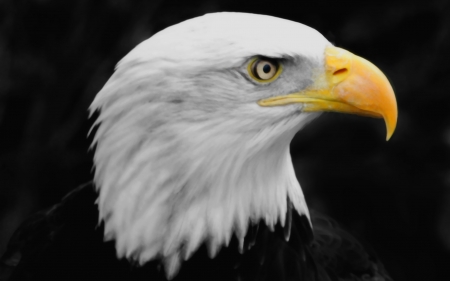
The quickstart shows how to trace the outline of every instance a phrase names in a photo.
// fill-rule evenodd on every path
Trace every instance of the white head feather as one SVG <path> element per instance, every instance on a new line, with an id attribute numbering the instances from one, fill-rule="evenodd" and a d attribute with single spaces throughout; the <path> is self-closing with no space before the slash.
<path id="1" fill-rule="evenodd" d="M 99 201 L 100 219 L 105 221 L 105 238 L 116 239 L 117 256 L 137 259 L 142 263 L 159 257 L 165 261 L 167 274 L 171 276 L 177 271 L 181 258 L 187 259 L 203 242 L 207 242 L 212 257 L 235 234 L 243 242 L 249 221 L 265 220 L 267 224 L 284 223 L 288 196 L 299 213 L 308 215 L 308 210 L 291 162 L 289 144 L 296 132 L 317 115 L 302 113 L 302 104 L 277 107 L 260 107 L 256 102 L 262 98 L 299 91 L 311 84 L 314 74 L 324 70 L 324 48 L 331 44 L 316 31 L 304 25 L 270 16 L 236 13 L 217 13 L 195 18 L 165 29 L 139 45 L 118 64 L 116 71 L 92 103 L 91 111 L 99 110 L 98 127 L 95 137 L 95 182 L 100 194 Z M 261 84 L 251 80 L 247 72 L 247 63 L 256 55 L 285 59 L 283 74 L 273 83 Z"/>

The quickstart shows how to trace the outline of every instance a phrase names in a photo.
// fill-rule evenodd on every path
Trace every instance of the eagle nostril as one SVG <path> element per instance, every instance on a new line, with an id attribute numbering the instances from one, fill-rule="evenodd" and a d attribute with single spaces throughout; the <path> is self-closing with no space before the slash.
<path id="1" fill-rule="evenodd" d="M 348 70 L 347 68 L 344 68 L 340 69 L 334 72 L 333 75 L 338 76 L 344 74 L 345 74 L 349 71 Z"/>

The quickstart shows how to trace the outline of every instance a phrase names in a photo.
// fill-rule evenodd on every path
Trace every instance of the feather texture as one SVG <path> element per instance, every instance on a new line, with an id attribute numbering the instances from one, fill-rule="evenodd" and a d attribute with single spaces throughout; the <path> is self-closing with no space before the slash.
<path id="1" fill-rule="evenodd" d="M 235 237 L 230 238 L 230 243 L 219 251 L 213 260 L 208 257 L 206 245 L 202 245 L 189 260 L 182 264 L 179 272 L 172 280 L 237 280 L 246 281 L 279 280 L 300 280 L 304 281 L 321 280 L 360 280 L 387 281 L 391 280 L 376 256 L 368 252 L 359 242 L 332 220 L 315 212 L 311 212 L 312 230 L 308 218 L 292 209 L 291 237 L 287 242 L 285 238 L 286 225 L 276 224 L 272 232 L 263 221 L 250 224 L 248 233 L 245 238 L 243 254 L 238 252 L 239 242 Z M 117 259 L 113 242 L 103 242 L 103 224 L 97 225 L 98 210 L 95 204 L 97 194 L 92 184 L 88 183 L 76 189 L 68 195 L 58 204 L 29 218 L 14 234 L 8 246 L 8 250 L 1 259 L 0 271 L 2 280 L 166 280 L 160 261 L 156 260 L 143 265 L 131 264 L 126 259 Z"/>
<path id="2" fill-rule="evenodd" d="M 295 133 L 319 115 L 302 113 L 302 104 L 280 108 L 264 108 L 257 104 L 258 99 L 285 92 L 299 91 L 310 85 L 316 72 L 324 71 L 324 48 L 330 44 L 317 31 L 300 24 L 267 16 L 233 13 L 218 13 L 187 21 L 162 31 L 138 46 L 119 63 L 115 73 L 96 97 L 91 106 L 92 111 L 99 110 L 94 141 L 95 151 L 95 184 L 99 191 L 100 219 L 105 222 L 105 237 L 116 241 L 117 256 L 137 260 L 142 264 L 160 256 L 167 259 L 166 266 L 169 275 L 173 276 L 183 260 L 188 258 L 205 240 L 210 256 L 215 256 L 222 247 L 229 244 L 232 236 L 237 236 L 242 246 L 250 221 L 264 220 L 268 227 L 273 229 L 278 222 L 285 222 L 288 196 L 296 212 L 308 216 L 308 209 L 294 171 L 289 151 L 289 144 Z M 277 81 L 263 87 L 248 81 L 247 62 L 256 55 L 284 58 L 284 73 Z"/>
<path id="3" fill-rule="evenodd" d="M 308 218 L 304 215 L 299 215 L 294 209 L 290 209 L 292 213 L 291 236 L 288 242 L 285 238 L 286 226 L 275 225 L 273 232 L 263 221 L 251 223 L 244 242 L 245 247 L 241 254 L 238 250 L 239 244 L 237 237 L 232 237 L 228 246 L 222 247 L 214 259 L 208 257 L 206 245 L 202 245 L 189 260 L 182 264 L 179 272 L 172 280 L 232 280 L 251 281 L 274 280 L 300 280 L 304 281 L 321 280 L 360 280 L 387 281 L 391 280 L 381 264 L 373 254 L 368 253 L 360 243 L 334 221 L 315 212 L 311 212 L 312 230 Z M 97 225 L 98 210 L 95 204 L 97 194 L 92 184 L 88 183 L 76 189 L 69 194 L 58 204 L 31 217 L 22 224 L 12 237 L 7 251 L 1 259 L 1 280 L 167 280 L 159 260 L 154 260 L 143 265 L 131 264 L 126 259 L 117 259 L 113 242 L 103 242 L 103 224 Z"/>

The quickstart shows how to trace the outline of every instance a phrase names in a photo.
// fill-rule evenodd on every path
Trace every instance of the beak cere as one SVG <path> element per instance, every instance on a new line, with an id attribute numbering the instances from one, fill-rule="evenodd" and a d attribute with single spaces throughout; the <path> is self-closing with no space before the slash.
<path id="1" fill-rule="evenodd" d="M 303 91 L 282 96 L 273 97 L 258 101 L 259 106 L 276 106 L 297 103 L 304 103 L 303 112 L 330 111 L 354 114 L 379 118 L 384 118 L 387 130 L 387 140 L 389 140 L 395 130 L 397 119 L 397 106 L 395 96 L 392 87 L 384 74 L 374 65 L 368 61 L 345 50 L 337 47 L 330 46 L 325 49 L 325 72 L 314 80 L 319 81 Z M 327 87 L 323 87 L 323 81 L 325 77 Z"/>

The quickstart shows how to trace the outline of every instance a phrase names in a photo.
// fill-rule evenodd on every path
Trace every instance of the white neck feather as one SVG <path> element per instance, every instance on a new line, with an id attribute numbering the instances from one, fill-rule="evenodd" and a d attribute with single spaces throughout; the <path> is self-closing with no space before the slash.
<path id="1" fill-rule="evenodd" d="M 178 270 L 181 259 L 187 259 L 203 242 L 207 243 L 211 258 L 226 244 L 234 233 L 242 244 L 247 231 L 248 223 L 264 220 L 269 227 L 279 222 L 284 225 L 288 196 L 298 213 L 309 215 L 303 194 L 295 175 L 289 151 L 289 144 L 294 134 L 311 119 L 307 114 L 298 114 L 289 122 L 281 123 L 257 134 L 234 135 L 225 133 L 226 129 L 211 122 L 203 125 L 181 122 L 145 129 L 138 122 L 128 123 L 122 115 L 120 123 L 114 118 L 103 120 L 96 134 L 97 145 L 95 158 L 96 168 L 95 181 L 100 193 L 99 203 L 100 217 L 105 223 L 105 238 L 116 239 L 117 256 L 137 259 L 142 263 L 158 257 L 164 259 L 167 276 L 173 276 Z M 277 136 L 272 133 L 268 136 L 269 129 L 286 133 Z"/>

